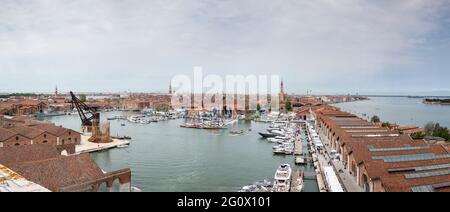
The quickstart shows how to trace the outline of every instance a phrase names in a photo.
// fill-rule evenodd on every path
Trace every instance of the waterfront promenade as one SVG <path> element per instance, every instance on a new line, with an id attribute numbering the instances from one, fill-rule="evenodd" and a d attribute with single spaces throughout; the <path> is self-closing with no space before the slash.
<path id="1" fill-rule="evenodd" d="M 360 187 L 358 186 L 356 181 L 353 176 L 350 175 L 348 171 L 344 171 L 344 167 L 340 161 L 332 160 L 329 154 L 331 151 L 330 143 L 327 137 L 321 132 L 320 131 L 319 135 L 322 142 L 326 151 L 326 154 L 324 154 L 325 160 L 330 162 L 332 163 L 328 163 L 333 166 L 339 178 L 339 180 L 341 184 L 347 192 L 363 192 L 364 190 Z"/>
<path id="2" fill-rule="evenodd" d="M 82 134 L 81 137 L 81 144 L 76 146 L 75 154 L 89 153 L 94 152 L 102 151 L 110 149 L 117 148 L 120 146 L 126 146 L 130 144 L 130 140 L 113 139 L 113 141 L 109 143 L 93 143 L 88 141 L 91 135 L 86 134 Z"/>

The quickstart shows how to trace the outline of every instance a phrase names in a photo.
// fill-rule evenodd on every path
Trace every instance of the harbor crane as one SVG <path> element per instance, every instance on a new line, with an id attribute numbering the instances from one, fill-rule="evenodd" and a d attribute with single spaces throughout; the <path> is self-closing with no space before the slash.
<path id="1" fill-rule="evenodd" d="M 87 140 L 90 142 L 97 143 L 109 143 L 113 141 L 110 135 L 110 127 L 109 123 L 104 124 L 101 128 L 100 123 L 100 113 L 91 107 L 90 107 L 83 102 L 72 92 L 70 92 L 71 98 L 72 109 L 76 108 L 82 123 L 82 128 L 84 132 L 91 133 L 91 137 Z"/>
<path id="2" fill-rule="evenodd" d="M 92 127 L 95 126 L 99 126 L 100 120 L 100 113 L 99 113 L 92 108 L 87 105 L 83 102 L 71 91 L 71 93 L 70 91 L 72 108 L 76 108 L 80 118 L 82 122 L 82 127 L 87 129 L 88 132 L 92 132 Z"/>

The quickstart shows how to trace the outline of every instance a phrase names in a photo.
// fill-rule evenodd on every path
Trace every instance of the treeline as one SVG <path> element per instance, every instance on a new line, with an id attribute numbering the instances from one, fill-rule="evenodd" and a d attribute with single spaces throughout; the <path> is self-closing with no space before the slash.
<path id="1" fill-rule="evenodd" d="M 425 99 L 425 102 L 428 103 L 437 103 L 450 104 L 450 99 Z"/>
<path id="2" fill-rule="evenodd" d="M 438 123 L 430 122 L 426 124 L 424 128 L 424 132 L 416 133 L 415 133 L 410 136 L 414 139 L 422 139 L 426 137 L 427 136 L 439 137 L 444 139 L 448 141 L 450 141 L 450 132 L 448 128 L 447 127 L 443 127 Z"/>
<path id="3" fill-rule="evenodd" d="M 448 128 L 446 127 L 441 127 L 439 123 L 429 122 L 424 127 L 424 132 L 414 133 L 410 136 L 414 139 L 423 139 L 427 136 L 439 137 L 445 139 L 446 141 L 450 141 L 450 132 Z M 374 123 L 380 123 L 381 121 L 379 117 L 375 115 L 375 116 L 372 117 L 370 121 Z M 383 122 L 381 127 L 385 127 L 390 128 L 394 125 L 388 122 Z"/>

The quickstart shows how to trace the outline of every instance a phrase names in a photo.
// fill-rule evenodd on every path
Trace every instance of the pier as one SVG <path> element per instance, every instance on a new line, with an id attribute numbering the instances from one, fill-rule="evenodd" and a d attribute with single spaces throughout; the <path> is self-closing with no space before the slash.
<path id="1" fill-rule="evenodd" d="M 97 143 L 89 142 L 88 139 L 89 139 L 91 135 L 86 134 L 82 134 L 81 137 L 81 144 L 76 146 L 75 154 L 89 153 L 107 150 L 110 149 L 117 148 L 122 146 L 126 146 L 130 145 L 130 140 L 126 139 L 112 139 L 113 141 L 109 143 Z"/>
<path id="2" fill-rule="evenodd" d="M 290 192 L 303 192 L 304 188 L 304 184 L 303 175 L 301 171 L 297 170 L 298 171 L 293 171 L 291 177 Z"/>
<path id="3" fill-rule="evenodd" d="M 300 138 L 296 138 L 295 141 L 295 143 L 294 147 L 295 147 L 294 151 L 295 155 L 302 155 L 303 151 L 302 150 L 302 142 Z"/>

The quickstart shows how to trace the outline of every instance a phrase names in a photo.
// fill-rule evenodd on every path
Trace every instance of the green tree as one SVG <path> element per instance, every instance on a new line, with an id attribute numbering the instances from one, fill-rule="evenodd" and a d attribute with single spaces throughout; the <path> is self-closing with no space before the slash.
<path id="1" fill-rule="evenodd" d="M 292 105 L 290 101 L 288 100 L 286 100 L 285 105 L 286 110 L 290 112 L 293 111 Z"/>
<path id="2" fill-rule="evenodd" d="M 425 135 L 423 132 L 418 132 L 414 133 L 410 135 L 411 137 L 412 138 L 417 140 L 418 139 L 424 139 Z"/>
<path id="3" fill-rule="evenodd" d="M 431 135 L 438 137 L 445 138 L 443 139 L 449 140 L 450 138 L 450 134 L 448 128 L 444 127 L 442 127 L 437 123 L 434 128 L 433 134 Z"/>
<path id="4" fill-rule="evenodd" d="M 79 98 L 81 102 L 86 102 L 87 98 L 85 94 L 81 94 L 80 93 Z"/>
<path id="5" fill-rule="evenodd" d="M 375 123 L 379 123 L 381 121 L 379 117 L 376 115 L 375 115 L 371 118 L 371 122 Z"/>
<path id="6" fill-rule="evenodd" d="M 383 127 L 391 128 L 392 126 L 393 125 L 389 122 L 383 122 L 382 124 L 382 128 Z"/>
<path id="7" fill-rule="evenodd" d="M 257 110 L 258 112 L 261 111 L 261 106 L 258 102 L 257 106 Z"/>
<path id="8" fill-rule="evenodd" d="M 435 128 L 436 124 L 433 122 L 429 122 L 425 125 L 424 130 L 425 134 L 429 136 L 433 135 Z"/>

